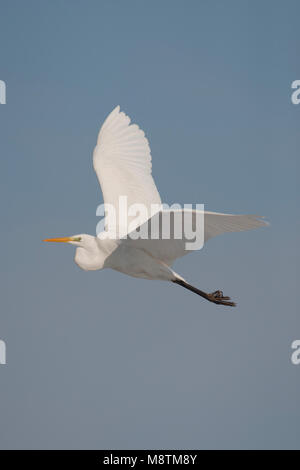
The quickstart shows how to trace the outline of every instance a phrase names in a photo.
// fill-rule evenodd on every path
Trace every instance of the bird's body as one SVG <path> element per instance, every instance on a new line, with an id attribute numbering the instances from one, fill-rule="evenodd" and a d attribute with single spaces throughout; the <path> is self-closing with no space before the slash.
<path id="1" fill-rule="evenodd" d="M 113 224 L 106 213 L 105 224 L 107 230 L 95 236 L 84 234 L 68 237 L 49 239 L 44 241 L 67 242 L 76 246 L 75 263 L 84 270 L 97 270 L 107 268 L 138 278 L 172 281 L 194 292 L 216 304 L 235 306 L 228 297 L 224 297 L 221 291 L 208 294 L 190 285 L 170 267 L 175 260 L 191 251 L 187 246 L 188 238 L 183 229 L 179 239 L 175 234 L 177 222 L 190 219 L 194 223 L 198 216 L 202 216 L 203 243 L 220 233 L 250 230 L 267 224 L 259 217 L 250 215 L 235 215 L 184 209 L 166 211 L 161 204 L 160 197 L 151 174 L 151 157 L 149 144 L 142 130 L 136 124 L 130 125 L 130 120 L 117 106 L 111 113 L 101 127 L 93 157 L 93 163 L 104 197 L 105 205 L 113 209 Z M 161 225 L 155 237 L 133 237 L 131 233 L 140 231 L 167 216 L 170 232 L 168 238 L 164 237 Z M 126 197 L 127 207 L 134 208 L 139 204 L 139 218 L 136 217 L 137 211 L 123 211 L 120 202 L 121 197 Z M 113 233 L 109 230 L 113 227 Z"/>
<path id="2" fill-rule="evenodd" d="M 163 280 L 175 280 L 172 270 L 164 263 L 154 258 L 144 250 L 126 244 L 119 240 L 107 239 L 101 240 L 97 237 L 93 237 L 89 235 L 76 235 L 81 238 L 80 243 L 86 243 L 84 248 L 78 246 L 75 255 L 75 262 L 82 270 L 97 270 L 107 268 L 113 269 L 122 273 L 139 278 Z M 70 243 L 76 244 L 77 242 L 70 241 Z"/>

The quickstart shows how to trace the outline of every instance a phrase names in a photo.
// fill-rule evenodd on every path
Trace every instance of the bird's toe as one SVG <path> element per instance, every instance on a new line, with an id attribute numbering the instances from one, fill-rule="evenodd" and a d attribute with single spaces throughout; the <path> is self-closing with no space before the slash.
<path id="1" fill-rule="evenodd" d="M 235 306 L 236 306 L 235 302 L 232 302 L 230 297 L 228 296 L 224 296 L 222 291 L 220 289 L 209 294 L 210 300 L 216 304 L 220 305 Z"/>

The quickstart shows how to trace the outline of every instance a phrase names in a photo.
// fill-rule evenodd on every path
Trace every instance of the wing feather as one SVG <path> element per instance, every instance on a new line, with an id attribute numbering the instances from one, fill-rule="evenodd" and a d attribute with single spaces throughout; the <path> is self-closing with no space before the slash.
<path id="1" fill-rule="evenodd" d="M 131 240 L 130 235 L 122 240 L 122 243 L 133 244 L 135 248 L 141 249 L 145 251 L 153 257 L 169 265 L 170 265 L 177 259 L 189 253 L 194 250 L 186 249 L 186 244 L 191 241 L 184 236 L 185 232 L 183 225 L 182 230 L 183 237 L 179 239 L 172 236 L 175 232 L 174 224 L 177 217 L 166 218 L 170 221 L 171 225 L 170 229 L 171 237 L 165 240 L 162 235 L 162 224 L 157 221 L 158 216 L 162 221 L 161 214 L 163 215 L 170 211 L 164 211 L 154 215 L 144 226 L 149 223 L 150 225 L 154 222 L 155 226 L 159 227 L 157 239 L 150 238 L 146 239 L 140 238 Z M 269 225 L 262 217 L 251 215 L 240 215 L 217 213 L 205 211 L 203 220 L 204 226 L 200 225 L 196 232 L 205 243 L 211 238 L 227 232 L 237 232 L 250 230 Z M 184 209 L 183 210 L 171 211 L 175 214 L 181 211 L 182 217 L 178 219 L 182 224 L 184 220 L 184 213 L 188 212 L 187 218 L 196 228 L 195 218 L 197 210 Z M 199 233 L 204 228 L 203 239 Z M 145 234 L 145 230 L 143 227 L 137 230 L 142 230 Z M 192 219 L 189 218 L 192 213 Z"/>
<path id="2" fill-rule="evenodd" d="M 116 211 L 118 226 L 118 220 L 119 196 L 127 196 L 127 203 L 128 207 L 137 203 L 145 205 L 150 215 L 151 204 L 161 204 L 161 199 L 153 179 L 152 174 L 151 153 L 148 141 L 143 131 L 135 124 L 130 124 L 130 118 L 117 106 L 109 115 L 102 126 L 99 133 L 97 143 L 93 156 L 93 163 L 103 194 L 104 202 L 113 205 Z"/>

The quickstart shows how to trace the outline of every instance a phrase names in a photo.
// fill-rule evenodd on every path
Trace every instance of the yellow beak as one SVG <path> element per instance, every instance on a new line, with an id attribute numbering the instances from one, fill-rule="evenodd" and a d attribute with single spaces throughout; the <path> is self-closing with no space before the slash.
<path id="1" fill-rule="evenodd" d="M 72 237 L 60 237 L 58 238 L 53 238 L 45 239 L 42 241 L 47 242 L 62 242 L 60 243 L 64 242 L 64 243 L 72 241 Z"/>

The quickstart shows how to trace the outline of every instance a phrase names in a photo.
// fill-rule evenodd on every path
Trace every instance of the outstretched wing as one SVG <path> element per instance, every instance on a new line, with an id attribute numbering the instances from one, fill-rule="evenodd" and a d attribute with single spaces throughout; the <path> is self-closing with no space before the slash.
<path id="1" fill-rule="evenodd" d="M 104 203 L 113 205 L 116 211 L 116 228 L 120 229 L 119 224 L 119 200 L 120 196 L 127 196 L 127 208 L 134 204 L 143 204 L 146 208 L 149 214 L 145 221 L 150 215 L 151 204 L 161 204 L 161 199 L 151 174 L 152 169 L 150 147 L 147 139 L 143 131 L 135 124 L 130 124 L 130 119 L 124 112 L 120 112 L 120 108 L 118 105 L 109 115 L 106 119 L 99 132 L 97 144 L 94 151 L 93 158 L 93 164 L 103 193 Z"/>
<path id="2" fill-rule="evenodd" d="M 260 227 L 270 225 L 260 217 L 252 215 L 238 215 L 209 212 L 202 212 L 203 216 L 199 219 L 200 223 L 195 220 L 197 213 L 200 214 L 200 211 L 186 209 L 181 210 L 169 211 L 163 211 L 154 215 L 151 220 L 142 225 L 136 232 L 151 233 L 151 226 L 154 225 L 159 228 L 155 230 L 155 235 L 157 239 L 150 238 L 146 239 L 142 238 L 132 239 L 130 233 L 127 238 L 122 239 L 121 243 L 126 243 L 137 248 L 145 251 L 153 257 L 169 265 L 170 265 L 177 259 L 191 252 L 192 250 L 202 248 L 195 243 L 191 246 L 190 230 L 187 230 L 186 222 L 192 224 L 193 230 L 195 234 L 194 240 L 196 241 L 196 237 L 204 243 L 212 237 L 228 232 L 237 232 L 251 230 Z M 169 238 L 165 239 L 163 235 L 163 223 L 170 223 Z M 176 224 L 183 224 L 181 229 L 182 237 L 179 239 L 174 236 L 176 229 Z M 164 220 L 165 215 L 173 212 L 174 216 L 168 217 Z M 188 249 L 186 243 L 190 244 Z"/>

